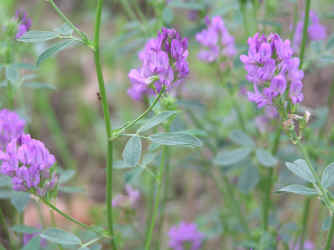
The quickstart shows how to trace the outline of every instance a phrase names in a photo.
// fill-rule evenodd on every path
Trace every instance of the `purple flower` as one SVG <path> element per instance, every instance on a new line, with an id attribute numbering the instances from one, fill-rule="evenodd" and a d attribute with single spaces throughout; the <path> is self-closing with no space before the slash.
<path id="1" fill-rule="evenodd" d="M 30 18 L 28 17 L 26 12 L 21 10 L 18 10 L 17 9 L 15 18 L 17 19 L 19 24 L 18 27 L 16 35 L 16 39 L 20 38 L 21 37 L 27 32 L 29 31 L 32 25 L 32 22 Z"/>
<path id="2" fill-rule="evenodd" d="M 314 41 L 318 41 L 323 40 L 327 38 L 327 30 L 325 26 L 321 24 L 317 15 L 314 11 L 310 11 L 310 21 L 308 29 L 308 35 L 310 40 Z M 300 20 L 297 24 L 294 37 L 293 44 L 294 51 L 297 51 L 302 41 L 303 28 L 304 24 L 304 16 L 302 16 L 302 20 Z"/>
<path id="3" fill-rule="evenodd" d="M 112 202 L 112 206 L 115 207 L 134 207 L 140 198 L 140 194 L 139 190 L 133 189 L 130 185 L 126 185 L 125 189 L 126 193 L 126 195 L 120 194 L 116 195 L 113 199 Z"/>
<path id="4" fill-rule="evenodd" d="M 131 97 L 136 100 L 141 100 L 144 95 L 151 95 L 156 92 L 160 92 L 163 87 L 168 90 L 180 83 L 186 78 L 189 73 L 189 68 L 187 59 L 188 55 L 188 42 L 187 38 L 181 38 L 180 34 L 173 29 L 162 28 L 162 31 L 158 33 L 158 36 L 149 40 L 146 44 L 144 49 L 140 51 L 138 56 L 142 64 L 140 68 L 131 70 L 128 75 L 132 85 L 128 92 Z"/>
<path id="5" fill-rule="evenodd" d="M 169 247 L 175 250 L 182 250 L 186 249 L 185 246 L 189 246 L 191 248 L 186 248 L 192 250 L 197 250 L 201 248 L 202 243 L 204 236 L 201 232 L 198 231 L 196 224 L 191 223 L 181 222 L 178 226 L 174 226 L 170 229 L 168 234 L 169 236 Z"/>
<path id="6" fill-rule="evenodd" d="M 6 109 L 2 109 L 0 112 L 0 150 L 4 149 L 11 140 L 16 138 L 24 133 L 25 121 L 19 117 L 16 113 Z"/>
<path id="7" fill-rule="evenodd" d="M 305 241 L 304 245 L 304 249 L 307 250 L 312 250 L 314 249 L 314 245 L 312 241 L 308 240 L 306 241 Z M 298 240 L 298 243 L 296 245 L 290 244 L 290 248 L 294 250 L 299 250 L 300 248 L 300 244 Z"/>
<path id="8" fill-rule="evenodd" d="M 0 159 L 1 163 L 0 168 L 0 173 L 12 178 L 12 183 L 14 191 L 29 191 L 37 194 L 41 196 L 45 195 L 47 191 L 52 189 L 56 186 L 57 177 L 52 168 L 55 163 L 55 157 L 51 154 L 49 152 L 43 143 L 30 137 L 30 135 L 23 134 L 10 142 L 7 146 L 5 151 L 0 151 Z"/>
<path id="9" fill-rule="evenodd" d="M 248 92 L 248 100 L 255 103 L 259 109 L 265 106 L 268 117 L 274 118 L 278 113 L 275 104 L 278 99 L 283 103 L 288 101 L 287 97 L 289 97 L 293 104 L 296 104 L 302 102 L 303 98 L 302 90 L 303 86 L 302 82 L 304 75 L 303 71 L 299 69 L 300 60 L 293 56 L 293 52 L 289 40 L 283 41 L 278 34 L 271 34 L 267 37 L 256 33 L 254 36 L 249 38 L 248 43 L 249 47 L 248 54 L 239 56 L 241 61 L 242 61 L 247 72 L 247 80 L 253 83 L 254 92 Z"/>
<path id="10" fill-rule="evenodd" d="M 201 50 L 198 55 L 198 58 L 203 61 L 209 62 L 213 62 L 217 60 L 220 56 L 232 58 L 236 54 L 236 50 L 235 46 L 234 39 L 230 34 L 227 29 L 221 17 L 215 16 L 210 20 L 207 16 L 206 19 L 207 29 L 205 29 L 200 32 L 196 34 L 196 40 L 202 45 L 207 48 Z"/>

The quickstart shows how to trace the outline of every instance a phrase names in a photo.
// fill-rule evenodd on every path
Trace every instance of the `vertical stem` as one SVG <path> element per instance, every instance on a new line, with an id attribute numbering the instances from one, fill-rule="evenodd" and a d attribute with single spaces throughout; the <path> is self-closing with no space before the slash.
<path id="1" fill-rule="evenodd" d="M 106 196 L 107 218 L 109 231 L 112 236 L 111 245 L 112 243 L 112 249 L 117 250 L 113 228 L 113 220 L 112 197 L 112 171 L 113 151 L 113 147 L 111 138 L 112 132 L 110 114 L 107 99 L 105 84 L 103 76 L 100 55 L 100 36 L 101 18 L 102 12 L 103 0 L 97 0 L 96 17 L 95 29 L 94 40 L 94 54 L 96 69 L 96 71 L 101 99 L 101 103 L 103 110 L 105 123 L 105 127 L 107 136 L 107 159 L 106 182 L 107 182 L 106 189 Z"/>
<path id="2" fill-rule="evenodd" d="M 169 189 L 170 169 L 170 152 L 169 148 L 166 148 L 165 164 L 164 179 L 164 184 L 163 195 L 161 205 L 161 210 L 160 208 L 161 213 L 161 217 L 160 222 L 158 228 L 158 237 L 157 241 L 159 244 L 161 237 L 161 235 L 165 219 L 165 210 L 169 192 L 168 193 Z"/>
<path id="3" fill-rule="evenodd" d="M 263 227 L 264 231 L 267 231 L 268 229 L 269 216 L 270 212 L 271 202 L 271 194 L 273 183 L 274 168 L 270 168 L 268 174 L 266 185 L 266 188 L 263 203 Z M 275 139 L 273 146 L 272 151 L 271 151 L 273 155 L 276 155 L 277 152 L 279 147 L 281 132 L 281 128 L 279 127 L 276 132 Z"/>
<path id="4" fill-rule="evenodd" d="M 302 42 L 300 50 L 300 69 L 302 68 L 304 59 L 305 49 L 307 38 L 309 20 L 309 16 L 310 10 L 311 0 L 306 0 L 305 14 L 304 19 L 303 35 Z"/>
<path id="5" fill-rule="evenodd" d="M 247 2 L 243 0 L 239 0 L 241 14 L 242 14 L 244 28 L 245 30 L 246 35 L 247 33 L 247 37 L 251 36 L 250 35 L 249 23 L 247 17 L 247 12 L 246 8 Z"/>
<path id="6" fill-rule="evenodd" d="M 5 217 L 1 208 L 0 209 L 0 237 L 1 235 L 4 236 L 8 241 L 9 242 L 4 242 L 2 243 L 6 246 L 7 244 L 10 245 L 10 236 L 7 223 Z"/>
<path id="7" fill-rule="evenodd" d="M 311 198 L 306 198 L 304 205 L 303 215 L 302 218 L 302 230 L 300 238 L 299 250 L 304 250 L 304 244 L 307 231 L 308 219 L 308 218 L 310 211 L 311 202 Z"/>
<path id="8" fill-rule="evenodd" d="M 151 245 L 153 232 L 155 225 L 156 220 L 158 215 L 159 206 L 160 202 L 161 190 L 162 185 L 163 175 L 165 164 L 165 159 L 167 150 L 166 146 L 164 146 L 162 151 L 161 160 L 160 166 L 158 174 L 158 180 L 156 193 L 155 198 L 151 223 L 149 229 L 146 240 L 145 246 L 145 250 L 149 250 L 151 249 Z"/>
<path id="9" fill-rule="evenodd" d="M 332 216 L 331 224 L 330 229 L 328 235 L 327 242 L 325 248 L 325 250 L 329 250 L 331 249 L 331 245 L 334 233 L 334 216 Z"/>

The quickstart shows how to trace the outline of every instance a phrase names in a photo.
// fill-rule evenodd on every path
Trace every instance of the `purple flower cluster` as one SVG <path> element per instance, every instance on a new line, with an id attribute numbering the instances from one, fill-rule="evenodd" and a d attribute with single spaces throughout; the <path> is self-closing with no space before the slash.
<path id="1" fill-rule="evenodd" d="M 11 140 L 16 138 L 24 133 L 25 121 L 19 117 L 16 113 L 6 109 L 2 109 L 1 111 L 0 109 L 0 150 L 4 149 Z"/>
<path id="2" fill-rule="evenodd" d="M 204 236 L 200 231 L 198 231 L 196 224 L 190 223 L 182 222 L 177 226 L 173 226 L 170 230 L 168 234 L 169 236 L 169 247 L 175 250 L 185 250 L 183 249 L 197 250 L 201 248 L 202 243 Z M 189 248 L 184 248 L 185 246 L 189 246 Z"/>
<path id="3" fill-rule="evenodd" d="M 137 202 L 140 198 L 140 194 L 139 190 L 133 189 L 130 185 L 126 185 L 125 190 L 126 188 L 126 195 L 119 194 L 114 197 L 112 201 L 112 206 L 115 207 L 134 207 Z"/>
<path id="4" fill-rule="evenodd" d="M 28 17 L 26 12 L 24 11 L 19 10 L 15 12 L 17 13 L 16 14 L 15 18 L 18 20 L 18 24 L 19 23 L 16 35 L 16 39 L 20 38 L 21 37 L 27 32 L 30 30 L 32 23 L 31 19 Z"/>
<path id="5" fill-rule="evenodd" d="M 0 173 L 12 178 L 13 189 L 17 191 L 29 191 L 37 194 L 41 196 L 45 195 L 47 191 L 52 189 L 56 186 L 57 177 L 55 173 L 52 173 L 52 167 L 55 163 L 55 157 L 51 154 L 49 152 L 43 143 L 30 137 L 30 135 L 23 134 L 10 142 L 7 146 L 5 151 L 0 151 L 0 159 L 1 163 L 0 168 Z"/>
<path id="6" fill-rule="evenodd" d="M 180 34 L 174 29 L 162 28 L 162 31 L 158 33 L 158 36 L 149 40 L 146 44 L 144 49 L 139 54 L 139 58 L 142 63 L 141 67 L 137 69 L 133 69 L 129 72 L 128 76 L 132 84 L 131 88 L 128 90 L 128 94 L 135 100 L 141 100 L 145 94 L 151 95 L 162 90 L 163 87 L 168 90 L 182 82 L 189 73 L 189 68 L 187 60 L 188 54 L 188 42 L 187 38 L 181 38 Z"/>
<path id="7" fill-rule="evenodd" d="M 327 35 L 326 27 L 320 23 L 319 19 L 317 15 L 314 11 L 310 11 L 310 23 L 308 29 L 308 35 L 310 40 L 314 41 L 318 41 L 326 39 Z M 293 45 L 294 51 L 297 51 L 302 41 L 303 28 L 304 24 L 304 16 L 303 19 L 298 22 L 296 28 L 294 37 L 293 41 Z"/>
<path id="8" fill-rule="evenodd" d="M 207 29 L 204 30 L 197 34 L 196 35 L 196 39 L 199 43 L 207 48 L 200 51 L 198 55 L 199 59 L 208 62 L 213 62 L 219 59 L 220 56 L 232 58 L 236 54 L 236 50 L 233 36 L 231 36 L 226 27 L 221 17 L 219 16 L 215 16 L 210 20 L 207 16 L 206 19 Z"/>
<path id="9" fill-rule="evenodd" d="M 258 108 L 266 107 L 267 112 L 274 116 L 278 113 L 276 107 L 277 102 L 284 102 L 289 98 L 294 105 L 303 101 L 303 92 L 302 94 L 303 85 L 302 80 L 305 74 L 299 68 L 300 63 L 299 58 L 293 56 L 293 51 L 288 40 L 283 41 L 278 34 L 271 34 L 267 37 L 258 33 L 253 36 L 255 37 L 250 37 L 248 41 L 249 46 L 248 55 L 241 55 L 240 59 L 244 64 L 247 73 L 247 80 L 253 83 L 254 92 L 248 92 L 248 99 L 252 102 L 256 103 Z"/>

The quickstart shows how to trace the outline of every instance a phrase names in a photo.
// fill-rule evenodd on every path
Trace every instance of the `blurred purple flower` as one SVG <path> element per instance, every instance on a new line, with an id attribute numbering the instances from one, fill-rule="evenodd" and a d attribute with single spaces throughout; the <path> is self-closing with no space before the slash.
<path id="1" fill-rule="evenodd" d="M 51 154 L 49 152 L 43 143 L 30 137 L 30 135 L 23 134 L 10 142 L 7 146 L 5 151 L 0 151 L 0 159 L 1 163 L 0 168 L 0 173 L 7 176 L 12 177 L 13 190 L 18 191 L 30 191 L 39 195 L 44 196 L 48 190 L 54 189 L 58 177 L 51 171 L 51 167 L 55 164 L 55 157 Z"/>
<path id="2" fill-rule="evenodd" d="M 1 111 L 0 109 L 0 150 L 5 149 L 7 145 L 11 140 L 16 138 L 24 133 L 25 121 L 19 117 L 16 113 L 6 109 L 2 109 Z"/>
<path id="3" fill-rule="evenodd" d="M 317 15 L 314 11 L 310 11 L 310 18 L 308 30 L 308 35 L 310 40 L 315 41 L 325 40 L 327 37 L 327 31 L 325 26 L 321 24 Z M 293 45 L 294 51 L 295 51 L 299 50 L 299 47 L 302 41 L 303 28 L 304 24 L 304 16 L 302 16 L 302 18 L 297 24 L 293 41 Z"/>
<path id="4" fill-rule="evenodd" d="M 27 233 L 24 233 L 23 236 L 23 244 L 24 246 L 28 244 L 31 240 L 33 238 L 38 235 L 39 235 L 39 233 L 35 233 L 31 234 Z M 42 248 L 46 248 L 47 246 L 47 240 L 45 239 L 40 239 L 40 245 Z M 40 227 L 39 227 L 40 229 L 42 228 Z"/>
<path id="5" fill-rule="evenodd" d="M 207 48 L 201 50 L 198 55 L 199 59 L 206 62 L 213 62 L 217 60 L 221 56 L 232 58 L 237 52 L 235 47 L 234 38 L 230 34 L 227 29 L 221 17 L 215 16 L 210 21 L 209 17 L 206 17 L 207 28 L 196 34 L 196 40 L 202 45 Z"/>
<path id="6" fill-rule="evenodd" d="M 113 199 L 112 202 L 112 206 L 115 207 L 134 207 L 140 198 L 140 194 L 139 190 L 133 189 L 130 185 L 126 185 L 125 189 L 126 193 L 126 195 L 120 194 L 116 195 Z"/>
<path id="7" fill-rule="evenodd" d="M 256 103 L 258 108 L 266 107 L 266 112 L 269 117 L 274 117 L 277 115 L 277 111 L 274 100 L 277 98 L 285 98 L 285 94 L 288 90 L 290 99 L 294 104 L 302 102 L 303 98 L 302 88 L 303 89 L 302 80 L 304 76 L 303 71 L 299 70 L 299 60 L 297 57 L 293 57 L 293 51 L 288 40 L 283 41 L 278 34 L 271 34 L 268 36 L 261 35 L 257 33 L 254 37 L 250 37 L 248 41 L 249 46 L 248 55 L 241 55 L 240 60 L 242 61 L 247 72 L 247 80 L 253 83 L 254 92 L 248 92 L 248 99 L 252 102 Z"/>
<path id="8" fill-rule="evenodd" d="M 304 245 L 304 249 L 307 250 L 311 250 L 315 249 L 314 246 L 313 242 L 309 240 L 305 241 Z M 300 244 L 298 240 L 298 243 L 296 245 L 290 244 L 290 248 L 294 250 L 299 250 L 300 248 Z"/>
<path id="9" fill-rule="evenodd" d="M 174 226 L 170 229 L 168 234 L 169 236 L 169 247 L 175 250 L 182 250 L 187 249 L 183 247 L 188 244 L 189 244 L 190 248 L 188 249 L 193 250 L 197 250 L 201 248 L 202 243 L 204 236 L 200 231 L 198 231 L 196 224 L 192 223 L 181 222 L 178 226 Z"/>
<path id="10" fill-rule="evenodd" d="M 189 73 L 189 68 L 187 59 L 188 55 L 188 42 L 187 38 L 181 38 L 180 34 L 173 29 L 162 28 L 162 31 L 158 33 L 158 36 L 149 40 L 146 44 L 144 49 L 138 53 L 139 58 L 142 63 L 141 67 L 137 69 L 133 69 L 129 72 L 128 76 L 132 84 L 131 88 L 128 90 L 128 94 L 135 100 L 141 100 L 143 96 L 147 94 L 151 95 L 162 90 L 163 86 L 168 90 L 182 82 Z"/>
<path id="11" fill-rule="evenodd" d="M 17 9 L 15 18 L 16 18 L 19 24 L 18 25 L 16 36 L 16 40 L 17 39 L 21 37 L 27 32 L 29 31 L 32 25 L 32 22 L 30 18 L 28 17 L 26 12 L 22 10 L 18 10 Z"/>

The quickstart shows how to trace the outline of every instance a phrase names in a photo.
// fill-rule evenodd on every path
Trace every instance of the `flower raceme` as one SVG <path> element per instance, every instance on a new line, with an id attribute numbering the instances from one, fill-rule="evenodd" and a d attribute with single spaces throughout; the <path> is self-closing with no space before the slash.
<path id="1" fill-rule="evenodd" d="M 182 38 L 178 32 L 174 29 L 162 28 L 161 32 L 159 32 L 157 37 L 150 39 L 146 44 L 143 50 L 139 52 L 139 58 L 142 63 L 141 67 L 130 71 L 128 75 L 132 85 L 128 92 L 131 97 L 136 100 L 141 100 L 144 95 L 151 95 L 162 90 L 164 86 L 166 90 L 169 90 L 183 81 L 189 73 L 189 68 L 187 59 L 188 55 L 188 38 Z"/>
<path id="2" fill-rule="evenodd" d="M 52 155 L 41 141 L 33 139 L 28 134 L 24 134 L 14 139 L 7 145 L 6 150 L 0 152 L 0 159 L 1 163 L 0 168 L 0 173 L 12 178 L 12 183 L 14 191 L 28 191 L 43 197 L 47 192 L 51 190 L 56 186 L 57 178 L 53 168 L 55 161 L 55 157 Z"/>
<path id="3" fill-rule="evenodd" d="M 226 27 L 221 17 L 216 16 L 211 19 L 208 17 L 206 17 L 206 22 L 207 28 L 196 34 L 196 39 L 199 43 L 205 47 L 205 49 L 203 49 L 199 52 L 198 57 L 201 60 L 210 63 L 216 61 L 221 57 L 226 57 L 231 58 L 236 55 L 236 50 L 233 36 L 231 36 Z"/>
<path id="4" fill-rule="evenodd" d="M 17 29 L 16 38 L 17 39 L 21 37 L 27 32 L 30 30 L 32 23 L 31 19 L 28 17 L 26 12 L 24 11 L 18 10 L 17 12 L 16 10 L 16 15 L 15 17 L 17 20 L 19 24 Z"/>
<path id="5" fill-rule="evenodd" d="M 0 112 L 0 150 L 5 149 L 7 145 L 11 140 L 16 138 L 24 133 L 25 121 L 14 112 L 11 111 L 6 109 L 2 109 Z"/>
<path id="6" fill-rule="evenodd" d="M 254 92 L 248 92 L 248 99 L 256 104 L 258 108 L 265 107 L 267 112 L 273 117 L 277 115 L 277 107 L 285 106 L 288 102 L 295 104 L 302 102 L 304 97 L 302 92 L 303 86 L 302 82 L 304 75 L 303 71 L 299 69 L 300 59 L 293 56 L 293 51 L 288 40 L 282 40 L 278 34 L 270 34 L 269 36 L 261 35 L 258 33 L 248 39 L 248 44 L 249 46 L 248 55 L 241 55 L 240 58 L 247 72 L 247 80 L 253 83 Z"/>
<path id="7" fill-rule="evenodd" d="M 204 236 L 200 231 L 198 231 L 196 224 L 191 223 L 181 222 L 179 225 L 171 227 L 168 234 L 169 236 L 169 247 L 175 250 L 183 250 L 187 249 L 194 250 L 199 250 L 201 247 Z M 185 246 L 190 246 L 186 249 Z"/>

